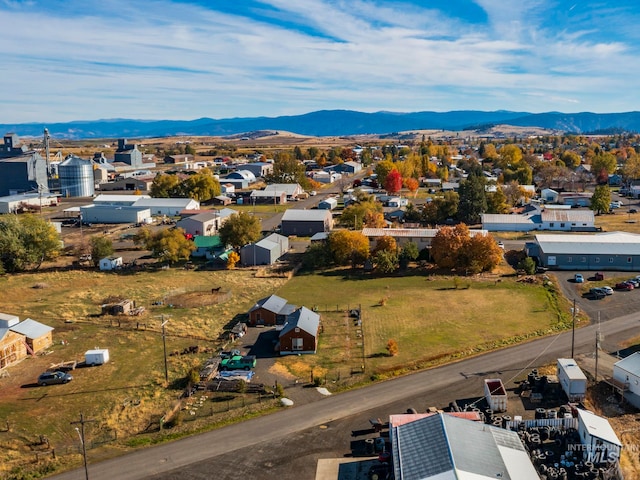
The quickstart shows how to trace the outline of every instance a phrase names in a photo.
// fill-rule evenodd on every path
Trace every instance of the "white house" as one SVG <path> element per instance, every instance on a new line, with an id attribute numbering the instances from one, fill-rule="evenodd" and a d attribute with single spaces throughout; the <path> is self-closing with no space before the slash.
<path id="1" fill-rule="evenodd" d="M 628 402 L 637 408 L 640 408 L 640 352 L 637 352 L 615 363 L 613 367 L 613 379 L 618 386 L 623 391 L 624 397 Z"/>
<path id="2" fill-rule="evenodd" d="M 599 416 L 587 410 L 578 409 L 578 431 L 581 441 L 581 447 L 584 460 L 593 462 L 595 464 L 602 464 L 615 461 L 619 459 L 622 446 L 621 442 L 613 429 L 607 419 Z"/>
<path id="3" fill-rule="evenodd" d="M 122 257 L 106 257 L 99 260 L 99 269 L 102 271 L 111 271 L 122 267 L 123 263 Z"/>

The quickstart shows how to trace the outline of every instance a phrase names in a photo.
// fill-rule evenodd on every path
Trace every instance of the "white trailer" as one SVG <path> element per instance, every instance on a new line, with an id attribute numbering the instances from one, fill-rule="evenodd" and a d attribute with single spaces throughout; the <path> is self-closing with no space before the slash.
<path id="1" fill-rule="evenodd" d="M 109 353 L 108 349 L 92 349 L 94 350 L 89 350 L 85 352 L 85 365 L 101 365 L 109 361 Z"/>
<path id="2" fill-rule="evenodd" d="M 557 360 L 557 374 L 560 385 L 567 396 L 570 402 L 579 402 L 584 400 L 587 392 L 587 378 L 575 361 L 574 359 L 561 358 Z"/>
<path id="3" fill-rule="evenodd" d="M 484 385 L 485 397 L 490 409 L 494 412 L 507 412 L 507 393 L 505 388 L 501 379 L 484 379 Z"/>

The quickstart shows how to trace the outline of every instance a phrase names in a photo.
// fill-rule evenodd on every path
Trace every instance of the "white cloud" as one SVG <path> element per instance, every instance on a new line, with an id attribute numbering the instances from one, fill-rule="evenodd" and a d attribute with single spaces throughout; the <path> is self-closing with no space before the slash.
<path id="1" fill-rule="evenodd" d="M 597 111 L 611 111 L 621 105 L 639 105 L 637 93 L 626 99 L 601 98 L 601 92 L 615 88 L 614 95 L 633 85 L 640 69 L 633 60 L 636 47 L 620 39 L 601 40 L 597 23 L 580 25 L 580 29 L 559 28 L 544 21 L 545 2 L 506 2 L 499 0 L 477 0 L 488 15 L 488 24 L 469 23 L 463 18 L 449 18 L 441 12 L 408 4 L 363 1 L 271 0 L 263 3 L 272 20 L 262 21 L 184 3 L 174 4 L 167 0 L 136 2 L 110 0 L 90 9 L 72 12 L 43 11 L 27 4 L 0 4 L 3 20 L 0 40 L 4 48 L 4 71 L 12 74 L 0 77 L 0 102 L 12 101 L 16 109 L 3 111 L 0 122 L 43 121 L 117 117 L 142 118 L 178 118 L 250 116 L 300 113 L 321 108 L 352 108 L 366 111 L 389 110 L 401 111 L 468 109 L 552 110 L 578 102 Z"/>

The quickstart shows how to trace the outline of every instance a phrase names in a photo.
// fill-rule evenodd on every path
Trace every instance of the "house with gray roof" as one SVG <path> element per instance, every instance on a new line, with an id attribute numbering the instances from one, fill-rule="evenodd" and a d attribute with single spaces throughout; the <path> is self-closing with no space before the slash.
<path id="1" fill-rule="evenodd" d="M 184 229 L 185 233 L 193 235 L 194 237 L 199 235 L 206 236 L 217 235 L 219 229 L 230 216 L 237 213 L 234 209 L 224 208 L 219 210 L 203 210 L 194 215 L 186 216 L 176 223 L 176 227 Z M 181 215 L 187 213 L 182 210 Z"/>
<path id="2" fill-rule="evenodd" d="M 320 325 L 320 315 L 310 310 L 303 306 L 288 316 L 284 326 L 279 335 L 279 351 L 281 355 L 298 354 L 307 354 L 316 353 L 318 341 L 317 342 Z"/>
<path id="3" fill-rule="evenodd" d="M 290 304 L 284 299 L 274 294 L 259 300 L 249 311 L 249 325 L 253 326 L 260 325 L 269 325 L 284 324 L 288 316 L 296 310 L 295 306 Z"/>
<path id="4" fill-rule="evenodd" d="M 438 413 L 398 425 L 392 424 L 390 430 L 394 475 L 395 480 L 424 480 L 463 479 L 486 480 L 499 478 L 503 480 L 539 480 L 539 477 L 517 433 L 500 428 L 442 413 Z"/>
<path id="5" fill-rule="evenodd" d="M 539 265 L 547 268 L 561 270 L 609 270 L 636 271 L 640 270 L 640 235 L 626 232 L 607 232 L 595 234 L 537 234 L 534 242 L 526 243 L 525 248 L 528 255 L 537 259 Z"/>

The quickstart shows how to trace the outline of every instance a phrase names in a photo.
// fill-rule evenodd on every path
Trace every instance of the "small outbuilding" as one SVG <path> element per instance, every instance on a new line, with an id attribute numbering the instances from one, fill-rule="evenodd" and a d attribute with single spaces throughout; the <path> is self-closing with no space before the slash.
<path id="1" fill-rule="evenodd" d="M 100 259 L 99 264 L 99 269 L 102 271 L 110 271 L 118 269 L 123 266 L 123 261 L 122 257 L 112 256 L 114 257 L 107 257 Z"/>
<path id="2" fill-rule="evenodd" d="M 622 446 L 621 442 L 607 419 L 599 416 L 587 410 L 577 409 L 578 415 L 578 431 L 582 446 L 584 460 L 592 462 L 596 465 L 616 461 L 620 458 L 620 453 Z"/>
<path id="3" fill-rule="evenodd" d="M 301 307 L 290 315 L 287 319 L 284 326 L 279 335 L 279 350 L 281 355 L 296 354 L 307 354 L 316 353 L 320 323 L 320 316 L 316 313 L 304 307 Z"/>
<path id="4" fill-rule="evenodd" d="M 327 210 L 332 210 L 336 208 L 338 204 L 337 198 L 333 197 L 327 197 L 327 198 L 323 200 L 318 203 L 318 209 Z"/>
<path id="5" fill-rule="evenodd" d="M 52 345 L 53 342 L 52 335 L 54 328 L 36 321 L 28 318 L 14 326 L 10 327 L 10 330 L 24 337 L 27 349 L 32 355 L 42 351 Z"/>
<path id="6" fill-rule="evenodd" d="M 270 265 L 274 263 L 284 255 L 289 249 L 289 238 L 275 233 L 274 233 L 253 244 L 249 244 L 241 248 L 240 253 L 241 263 L 246 266 L 265 265 Z"/>

